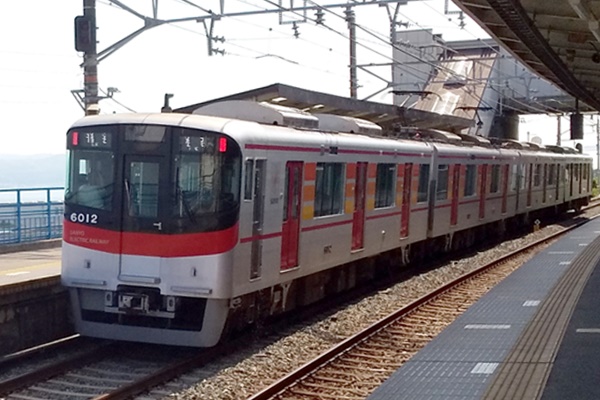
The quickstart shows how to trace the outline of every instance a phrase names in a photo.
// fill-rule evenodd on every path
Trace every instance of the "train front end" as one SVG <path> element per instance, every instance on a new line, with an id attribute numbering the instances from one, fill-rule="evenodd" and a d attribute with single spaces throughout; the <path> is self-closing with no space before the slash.
<path id="1" fill-rule="evenodd" d="M 63 241 L 62 283 L 69 288 L 77 331 L 83 335 L 122 340 L 203 347 L 217 344 L 226 321 L 231 293 L 233 251 L 238 239 L 238 231 L 241 158 L 240 148 L 232 138 L 213 131 L 160 123 L 162 117 L 156 116 L 154 122 L 103 117 L 86 118 L 67 133 L 68 163 Z"/>

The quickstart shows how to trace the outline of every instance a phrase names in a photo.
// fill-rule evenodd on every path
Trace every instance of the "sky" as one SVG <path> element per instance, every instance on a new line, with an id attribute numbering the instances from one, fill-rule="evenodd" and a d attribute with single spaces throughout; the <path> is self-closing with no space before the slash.
<path id="1" fill-rule="evenodd" d="M 109 86 L 118 89 L 113 99 L 101 100 L 101 113 L 160 111 L 165 93 L 172 93 L 171 106 L 176 108 L 276 83 L 280 83 L 343 96 L 349 96 L 348 48 L 347 27 L 341 8 L 325 13 L 325 26 L 315 25 L 313 12 L 308 13 L 309 22 L 297 24 L 299 36 L 295 38 L 292 24 L 279 24 L 279 15 L 226 18 L 215 23 L 213 34 L 226 38 L 213 46 L 226 51 L 225 55 L 208 56 L 206 35 L 202 24 L 194 22 L 163 25 L 146 31 L 99 63 L 98 70 L 99 88 L 105 91 Z M 72 123 L 83 116 L 83 111 L 70 91 L 83 88 L 82 54 L 74 49 L 73 19 L 83 11 L 83 0 L 68 1 L 23 0 L 15 2 L 0 2 L 0 154 L 64 154 L 64 134 Z M 426 28 L 442 34 L 445 40 L 464 40 L 486 37 L 485 32 L 467 18 L 465 27 L 461 29 L 457 13 L 444 15 L 445 5 L 451 12 L 459 9 L 443 0 L 412 1 L 401 7 L 398 20 L 406 24 L 406 29 Z M 389 38 L 389 20 L 384 6 L 370 5 L 355 8 L 358 31 L 357 64 L 390 63 L 392 48 L 385 43 Z M 141 20 L 106 0 L 96 0 L 99 52 L 141 27 Z M 206 15 L 191 4 L 217 9 L 219 0 L 158 0 L 158 18 L 166 19 Z M 521 138 L 526 132 L 543 137 L 544 143 L 553 143 L 556 133 L 556 118 L 542 122 L 534 117 L 532 127 L 521 128 Z M 268 0 L 225 0 L 226 12 L 255 10 L 273 7 Z M 358 98 L 366 97 L 385 87 L 382 81 L 360 70 Z M 120 0 L 126 5 L 145 15 L 152 15 L 151 0 Z M 390 67 L 371 67 L 371 71 L 391 79 Z M 392 99 L 386 91 L 370 100 L 390 103 Z M 283 15 L 284 19 L 297 18 L 297 15 Z M 564 120 L 563 127 L 568 128 L 568 120 Z"/>

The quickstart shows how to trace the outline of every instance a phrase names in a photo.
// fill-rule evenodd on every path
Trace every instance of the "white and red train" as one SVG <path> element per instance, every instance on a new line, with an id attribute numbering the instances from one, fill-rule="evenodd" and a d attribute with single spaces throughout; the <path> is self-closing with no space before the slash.
<path id="1" fill-rule="evenodd" d="M 554 213 L 587 205 L 590 197 L 592 158 L 570 150 L 504 142 L 493 145 L 486 139 L 438 133 L 415 139 L 384 138 L 374 125 L 342 117 L 322 116 L 318 118 L 254 103 L 232 102 L 225 105 L 212 105 L 199 112 L 226 117 L 190 114 L 132 114 L 86 117 L 75 123 L 67 133 L 69 159 L 65 206 L 62 283 L 69 288 L 77 331 L 83 335 L 115 339 L 201 347 L 215 345 L 225 332 L 362 284 L 374 276 L 379 260 L 402 266 L 411 258 L 470 245 L 479 238 Z"/>

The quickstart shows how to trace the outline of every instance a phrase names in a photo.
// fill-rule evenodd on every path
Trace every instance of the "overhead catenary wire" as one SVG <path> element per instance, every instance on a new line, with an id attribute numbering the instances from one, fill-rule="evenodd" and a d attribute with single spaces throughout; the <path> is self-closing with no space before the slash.
<path id="1" fill-rule="evenodd" d="M 382 57 L 387 60 L 393 62 L 393 59 L 389 56 L 373 49 L 372 47 L 368 46 L 361 42 L 358 42 L 358 45 L 367 50 Z M 348 35 L 322 22 L 320 25 L 328 30 L 349 41 Z M 238 44 L 228 43 L 238 48 L 261 55 L 273 55 L 263 53 Z M 101 0 L 98 1 L 109 6 L 114 7 L 122 11 L 125 11 L 121 8 L 116 6 L 112 3 L 108 3 Z M 289 11 L 280 6 L 280 5 L 269 0 L 264 0 L 268 3 L 282 9 L 284 11 Z M 414 72 L 408 72 L 417 78 L 419 78 L 420 71 L 416 68 L 414 68 Z M 189 30 L 189 31 L 206 37 L 207 36 L 197 31 Z M 312 18 L 308 17 L 306 19 L 316 23 L 317 21 Z M 290 11 L 289 12 L 298 14 L 304 18 L 304 16 L 294 11 Z M 181 29 L 188 30 L 177 25 L 173 25 Z M 332 73 L 329 71 L 323 71 L 338 76 L 338 74 Z M 337 16 L 342 19 L 346 18 L 333 13 Z M 309 67 L 312 69 L 322 71 L 314 67 Z M 313 2 L 317 7 L 322 7 L 318 4 Z M 245 4 L 250 4 L 252 3 L 245 2 Z M 330 9 L 328 12 L 332 12 Z M 299 64 L 304 66 L 303 64 L 299 63 Z M 174 0 L 179 1 L 181 0 Z"/>
<path id="2" fill-rule="evenodd" d="M 287 57 L 276 54 L 272 52 L 266 52 L 257 50 L 250 47 L 242 45 L 228 39 L 227 45 L 253 54 L 250 56 L 239 53 L 235 53 L 227 50 L 225 54 L 234 56 L 243 57 L 250 59 L 255 59 L 269 57 L 275 57 L 285 62 L 289 62 L 300 67 L 305 68 L 341 78 L 345 77 L 344 75 L 328 70 L 317 67 L 313 65 L 309 65 L 298 60 L 291 60 Z M 179 24 L 176 23 L 172 24 L 168 24 L 168 26 L 195 34 L 203 37 L 207 39 L 207 35 L 202 32 L 184 27 Z M 121 11 L 126 11 L 112 3 L 106 2 L 102 0 L 97 0 L 100 2 L 108 6 L 113 7 Z M 173 0 L 193 7 L 194 3 L 182 0 Z M 238 17 L 227 17 L 231 19 L 248 24 L 251 24 Z M 241 0 L 237 0 L 248 5 L 260 8 L 260 6 Z M 317 43 L 301 39 L 314 45 Z M 327 50 L 331 50 L 328 47 Z M 261 28 L 265 27 L 259 26 Z"/>
<path id="3" fill-rule="evenodd" d="M 356 23 L 356 26 L 361 30 L 379 40 L 391 45 L 395 49 L 414 58 L 420 62 L 424 63 L 432 67 L 440 69 L 450 73 L 454 74 L 453 70 L 446 68 L 442 65 L 424 59 L 406 51 L 393 44 L 388 42 L 388 39 L 384 39 L 384 35 L 373 31 L 369 28 L 364 27 L 360 24 Z M 530 105 L 515 99 L 515 102 L 530 109 L 532 108 L 537 111 L 546 113 L 549 107 L 537 101 L 533 102 L 538 104 L 541 108 L 535 108 Z M 401 15 L 418 27 L 423 28 L 422 26 L 402 13 Z M 336 13 L 328 9 L 324 9 L 329 13 L 339 18 L 344 19 L 345 17 Z M 500 56 L 500 52 L 493 47 L 482 42 L 482 44 L 486 46 Z M 519 111 L 521 109 L 507 105 L 503 105 L 504 108 L 515 111 Z M 502 95 L 504 94 L 499 91 L 492 85 L 490 85 L 490 89 Z M 311 3 L 318 6 L 319 4 L 312 0 L 307 0 Z M 512 88 L 513 92 L 521 94 L 524 98 L 526 96 Z M 518 65 L 518 61 L 512 58 L 512 62 L 516 65 Z M 495 65 L 491 69 L 501 72 Z M 549 108 L 559 114 L 561 110 Z M 465 30 L 470 34 L 474 36 L 470 31 Z M 475 62 L 480 62 L 476 60 L 471 60 Z M 479 98 L 481 101 L 485 101 L 483 99 Z M 440 15 L 439 11 L 435 11 Z M 429 4 L 426 5 L 431 8 Z"/>
<path id="4" fill-rule="evenodd" d="M 354 24 L 364 32 L 376 39 L 375 41 L 366 41 L 370 43 L 381 43 L 381 46 L 390 46 L 389 40 L 384 35 L 365 27 L 358 23 Z M 243 46 L 238 43 L 228 42 L 228 44 L 248 52 L 256 54 L 260 57 L 278 56 L 277 54 L 261 52 L 245 46 Z M 393 58 L 374 49 L 373 46 L 364 45 L 365 39 L 358 39 L 357 44 L 370 52 L 384 58 L 389 61 L 394 62 Z M 444 66 L 439 67 L 439 64 L 420 58 L 414 54 L 404 51 L 392 42 L 391 47 L 403 52 L 416 59 L 431 66 L 444 69 Z M 423 72 L 417 67 L 404 65 L 400 67 L 408 74 L 423 79 Z M 348 36 L 326 23 L 320 23 L 322 27 L 348 40 Z M 296 64 L 304 67 L 338 76 L 337 74 L 314 67 L 308 67 L 302 63 L 294 60 Z M 327 8 L 322 8 L 339 19 L 345 20 L 345 17 Z M 280 8 L 284 11 L 295 13 L 282 7 L 282 6 L 272 1 L 266 0 L 266 2 Z M 316 23 L 315 19 L 296 12 L 301 17 Z M 176 1 L 193 6 L 197 6 L 197 4 L 191 2 L 180 0 Z M 238 1 L 260 8 L 260 6 L 241 0 Z M 506 109 L 518 110 L 517 108 L 506 105 Z M 311 0 L 311 3 L 317 7 L 322 7 L 317 3 Z M 290 60 L 283 56 L 279 56 L 283 61 Z M 207 36 L 193 30 L 192 32 L 205 36 Z M 493 90 L 501 94 L 496 88 L 492 87 Z M 451 69 L 446 69 L 450 73 L 454 73 Z M 517 89 L 511 88 L 516 93 L 518 93 Z M 545 111 L 546 109 L 540 109 L 537 111 Z M 237 54 L 239 57 L 244 55 Z M 415 25 L 420 26 L 416 22 Z"/>

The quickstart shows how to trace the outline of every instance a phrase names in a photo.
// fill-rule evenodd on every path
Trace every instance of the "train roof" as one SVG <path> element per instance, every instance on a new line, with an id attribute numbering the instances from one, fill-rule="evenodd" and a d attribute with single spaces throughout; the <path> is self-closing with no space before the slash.
<path id="1" fill-rule="evenodd" d="M 293 128 L 300 131 L 341 135 L 349 134 L 359 136 L 376 137 L 402 143 L 415 149 L 429 147 L 434 144 L 439 148 L 448 146 L 473 151 L 477 148 L 497 149 L 508 151 L 517 151 L 523 154 L 530 152 L 540 154 L 582 156 L 576 149 L 558 146 L 545 146 L 511 140 L 452 133 L 440 130 L 407 128 L 390 132 L 369 121 L 357 118 L 325 114 L 310 114 L 297 109 L 270 104 L 237 100 L 218 103 L 212 103 L 197 110 L 192 114 L 170 113 L 133 113 L 98 115 L 85 117 L 75 122 L 73 126 L 83 126 L 99 124 L 132 123 L 161 125 L 168 124 L 178 126 L 195 127 L 199 122 L 203 129 L 225 132 L 226 125 L 256 123 L 264 127 L 273 126 L 284 129 Z M 358 142 L 367 143 L 359 138 Z"/>

